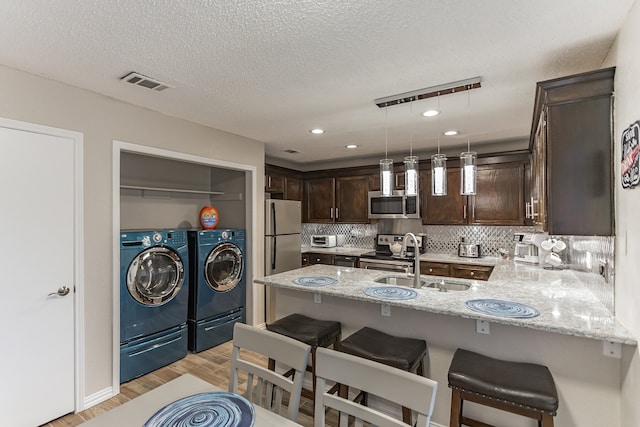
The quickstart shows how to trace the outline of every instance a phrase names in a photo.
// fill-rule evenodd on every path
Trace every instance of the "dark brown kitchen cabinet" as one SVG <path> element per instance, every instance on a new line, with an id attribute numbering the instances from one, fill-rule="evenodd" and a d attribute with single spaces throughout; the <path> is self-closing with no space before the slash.
<path id="1" fill-rule="evenodd" d="M 446 263 L 430 262 L 420 262 L 420 274 L 426 275 L 441 276 L 450 276 L 450 264 Z"/>
<path id="2" fill-rule="evenodd" d="M 420 263 L 420 273 L 424 275 L 451 277 L 480 280 L 487 281 L 494 267 L 483 265 L 434 262 L 424 261 Z"/>
<path id="3" fill-rule="evenodd" d="M 464 264 L 451 264 L 451 277 L 469 279 L 473 279 L 487 281 L 493 269 L 493 266 L 487 266 Z"/>
<path id="4" fill-rule="evenodd" d="M 265 175 L 265 192 L 270 193 L 283 193 L 285 188 L 285 177 L 283 176 Z"/>
<path id="5" fill-rule="evenodd" d="M 509 163 L 507 164 L 485 165 L 477 167 L 476 182 L 476 196 L 468 196 L 469 224 L 494 225 L 525 225 L 524 195 L 525 183 L 525 163 Z"/>
<path id="6" fill-rule="evenodd" d="M 319 253 L 309 252 L 301 255 L 302 267 L 318 264 L 334 265 L 334 254 Z"/>
<path id="7" fill-rule="evenodd" d="M 405 190 L 405 172 L 403 171 L 401 172 L 394 172 L 394 190 Z M 369 175 L 369 191 L 380 191 L 381 188 L 380 183 L 380 173 L 378 173 Z"/>
<path id="8" fill-rule="evenodd" d="M 438 225 L 463 225 L 468 223 L 467 216 L 467 203 L 466 196 L 461 196 L 459 191 L 460 185 L 460 169 L 447 167 L 447 195 L 441 196 L 433 196 L 431 192 L 431 170 L 425 170 L 420 172 L 420 183 L 422 220 L 423 224 Z"/>
<path id="9" fill-rule="evenodd" d="M 424 224 L 441 225 L 464 225 L 468 224 L 491 225 L 524 225 L 524 206 L 525 166 L 524 162 L 479 165 L 477 169 L 476 182 L 476 196 L 460 196 L 460 169 L 456 167 L 447 167 L 447 196 L 431 196 L 431 170 L 421 171 L 422 219 Z"/>
<path id="10" fill-rule="evenodd" d="M 330 178 L 322 178 L 305 180 L 305 192 L 304 196 L 305 204 L 305 222 L 331 222 L 354 223 L 368 223 L 367 199 L 368 201 L 369 179 L 367 175 Z"/>
<path id="11" fill-rule="evenodd" d="M 302 181 L 298 179 L 289 177 L 285 177 L 284 196 L 284 200 L 289 200 L 302 201 L 303 190 L 302 189 Z"/>
<path id="12" fill-rule="evenodd" d="M 546 226 L 546 231 L 554 235 L 614 235 L 613 172 L 613 147 L 612 132 L 613 126 L 612 101 L 615 67 L 538 83 L 530 143 L 533 164 L 538 161 L 538 173 L 546 179 L 546 183 L 536 185 L 535 170 L 531 170 L 534 181 L 531 192 L 532 196 L 538 191 L 543 195 L 537 203 L 533 200 L 533 221 Z"/>

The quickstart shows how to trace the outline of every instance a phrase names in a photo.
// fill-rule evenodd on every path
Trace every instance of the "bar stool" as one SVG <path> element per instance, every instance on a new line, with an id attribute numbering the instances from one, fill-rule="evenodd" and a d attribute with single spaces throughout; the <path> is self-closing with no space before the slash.
<path id="1" fill-rule="evenodd" d="M 535 419 L 540 427 L 553 427 L 558 405 L 558 397 L 554 381 L 549 369 L 545 366 L 535 364 L 500 360 L 458 348 L 455 353 L 448 372 L 449 387 L 452 388 L 450 427 L 459 427 L 463 424 L 472 427 L 493 427 L 489 425 L 462 415 L 463 405 L 465 400 Z"/>
<path id="2" fill-rule="evenodd" d="M 324 347 L 335 346 L 340 341 L 341 333 L 341 324 L 336 321 L 329 321 L 314 319 L 300 314 L 294 313 L 271 323 L 266 325 L 267 330 L 283 335 L 287 336 L 311 346 L 311 366 L 306 369 L 312 373 L 312 390 L 302 389 L 302 396 L 314 401 L 316 388 L 316 351 L 317 347 Z M 275 370 L 275 360 L 269 359 L 268 364 L 268 369 Z"/>
<path id="3" fill-rule="evenodd" d="M 424 358 L 427 353 L 427 346 L 426 341 L 418 339 L 393 336 L 371 328 L 364 327 L 340 342 L 339 351 L 371 360 L 409 372 L 424 376 Z M 411 410 L 403 406 L 402 410 L 403 420 L 406 424 L 411 424 Z M 357 400 L 362 399 L 362 404 L 367 405 L 367 394 L 358 395 Z M 341 388 L 340 392 L 342 397 L 347 397 L 349 391 L 345 388 Z"/>

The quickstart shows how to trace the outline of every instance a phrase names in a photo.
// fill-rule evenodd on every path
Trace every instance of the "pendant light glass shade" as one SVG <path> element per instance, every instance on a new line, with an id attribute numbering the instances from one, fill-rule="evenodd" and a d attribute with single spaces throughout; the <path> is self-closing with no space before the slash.
<path id="1" fill-rule="evenodd" d="M 476 158 L 477 153 L 468 151 L 460 154 L 461 179 L 460 194 L 463 195 L 476 195 Z"/>
<path id="2" fill-rule="evenodd" d="M 431 194 L 434 196 L 442 196 L 447 195 L 447 174 L 446 163 L 447 159 L 446 155 L 442 154 L 435 154 L 431 156 Z"/>
<path id="3" fill-rule="evenodd" d="M 380 162 L 380 187 L 382 196 L 390 196 L 393 194 L 394 186 L 393 161 L 392 159 L 381 159 Z"/>
<path id="4" fill-rule="evenodd" d="M 418 156 L 408 156 L 404 158 L 405 176 L 405 195 L 410 196 L 418 196 Z"/>

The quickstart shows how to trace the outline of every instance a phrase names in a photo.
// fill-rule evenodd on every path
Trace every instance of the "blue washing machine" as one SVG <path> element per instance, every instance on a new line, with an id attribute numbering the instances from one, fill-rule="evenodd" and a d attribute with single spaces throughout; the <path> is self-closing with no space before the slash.
<path id="1" fill-rule="evenodd" d="M 120 382 L 125 382 L 176 361 L 186 356 L 188 345 L 187 323 L 189 295 L 188 277 L 189 273 L 188 256 L 188 242 L 186 230 L 158 230 L 156 231 L 122 231 L 120 242 Z"/>
<path id="2" fill-rule="evenodd" d="M 207 230 L 189 231 L 190 286 L 188 326 L 189 338 L 189 350 L 199 352 L 231 340 L 233 335 L 233 325 L 238 322 L 245 322 L 246 281 L 245 262 L 245 229 L 222 229 L 220 230 Z"/>

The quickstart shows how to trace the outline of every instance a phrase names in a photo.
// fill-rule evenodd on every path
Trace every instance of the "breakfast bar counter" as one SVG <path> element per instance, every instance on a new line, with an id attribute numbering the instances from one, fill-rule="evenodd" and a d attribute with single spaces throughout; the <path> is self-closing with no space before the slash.
<path id="1" fill-rule="evenodd" d="M 444 426 L 449 424 L 450 391 L 447 385 L 447 373 L 455 349 L 462 348 L 501 359 L 543 364 L 552 372 L 561 399 L 555 425 L 581 427 L 589 425 L 620 426 L 621 386 L 627 373 L 623 363 L 635 350 L 638 341 L 607 309 L 589 289 L 589 280 L 603 280 L 600 276 L 568 270 L 549 270 L 498 258 L 471 260 L 475 263 L 495 266 L 488 281 L 468 280 L 422 275 L 427 283 L 447 281 L 470 284 L 468 290 L 443 292 L 432 288 L 392 287 L 392 294 L 376 293 L 375 289 L 390 287 L 375 280 L 395 273 L 318 264 L 257 279 L 255 283 L 269 286 L 275 290 L 275 317 L 280 318 L 295 312 L 319 319 L 340 321 L 343 339 L 362 327 L 371 327 L 392 335 L 425 339 L 428 344 L 427 376 L 439 382 L 432 426 Z M 469 404 L 464 410 L 487 423 L 517 427 L 529 427 L 526 418 Z M 471 309 L 476 307 L 467 302 L 494 300 L 525 307 L 524 318 L 503 316 L 513 315 L 510 311 L 487 314 Z M 423 255 L 420 260 L 449 262 L 446 257 L 430 258 Z"/>
<path id="2" fill-rule="evenodd" d="M 636 346 L 637 341 L 615 318 L 585 285 L 585 280 L 602 280 L 598 277 L 569 270 L 546 270 L 537 266 L 521 265 L 507 261 L 500 262 L 495 259 L 483 262 L 494 264 L 494 269 L 488 281 L 454 279 L 432 276 L 421 276 L 429 283 L 442 281 L 469 284 L 470 288 L 464 291 L 440 292 L 437 288 L 415 289 L 416 298 L 404 299 L 384 299 L 366 294 L 367 289 L 384 286 L 374 280 L 386 276 L 397 275 L 389 272 L 332 266 L 319 264 L 266 277 L 254 282 L 275 287 L 374 303 L 473 319 L 478 319 L 503 324 Z M 540 313 L 536 317 L 517 318 L 508 313 L 501 317 L 471 310 L 464 303 L 471 300 L 494 300 L 512 302 L 533 308 Z M 333 284 L 306 282 L 295 283 L 304 277 L 325 277 L 335 279 Z M 438 257 L 443 261 L 448 258 Z"/>

